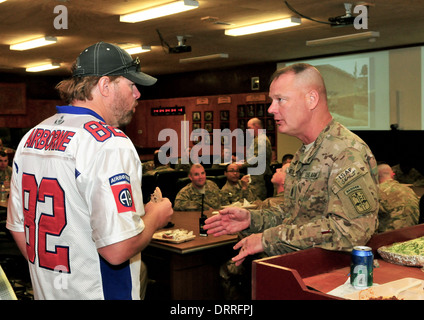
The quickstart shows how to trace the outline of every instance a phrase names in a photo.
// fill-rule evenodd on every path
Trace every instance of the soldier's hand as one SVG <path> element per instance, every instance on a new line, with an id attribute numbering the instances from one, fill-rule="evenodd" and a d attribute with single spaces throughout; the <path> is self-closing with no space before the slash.
<path id="1" fill-rule="evenodd" d="M 231 259 L 235 262 L 235 266 L 239 266 L 245 259 L 248 255 L 257 254 L 255 253 L 263 252 L 264 250 L 262 244 L 262 233 L 256 233 L 258 234 L 253 234 L 243 239 L 236 244 L 233 248 L 235 250 L 240 249 L 239 254 L 236 256 Z"/>
<path id="2" fill-rule="evenodd" d="M 204 229 L 207 230 L 208 234 L 212 234 L 216 236 L 235 233 L 245 229 L 249 227 L 250 223 L 250 212 L 245 209 L 237 207 L 229 207 L 219 211 L 219 214 L 206 219 Z"/>

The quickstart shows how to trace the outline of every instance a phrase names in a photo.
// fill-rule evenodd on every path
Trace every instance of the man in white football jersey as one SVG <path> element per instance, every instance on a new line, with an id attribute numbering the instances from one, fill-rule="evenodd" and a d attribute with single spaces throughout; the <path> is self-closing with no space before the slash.
<path id="1" fill-rule="evenodd" d="M 135 85 L 153 85 L 156 79 L 140 71 L 139 60 L 133 60 L 130 55 L 116 45 L 100 42 L 89 47 L 82 52 L 74 65 L 72 78 L 59 83 L 57 88 L 63 100 L 70 105 L 57 107 L 57 114 L 47 119 L 28 132 L 20 142 L 14 160 L 8 211 L 7 225 L 24 256 L 28 259 L 35 299 L 140 299 L 140 253 L 148 244 L 154 232 L 169 222 L 173 212 L 171 203 L 167 198 L 143 205 L 141 185 L 142 169 L 138 155 L 131 141 L 119 128 L 129 123 L 135 110 L 140 93 Z"/>

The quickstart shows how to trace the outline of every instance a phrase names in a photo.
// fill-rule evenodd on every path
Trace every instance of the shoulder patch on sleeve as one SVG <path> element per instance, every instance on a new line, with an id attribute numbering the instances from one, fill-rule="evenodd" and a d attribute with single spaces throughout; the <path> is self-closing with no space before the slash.
<path id="1" fill-rule="evenodd" d="M 363 175 L 359 169 L 357 167 L 353 166 L 349 166 L 340 171 L 340 173 L 336 176 L 335 181 L 340 188 L 343 188 L 350 183 L 355 180 L 359 177 Z"/>
<path id="2" fill-rule="evenodd" d="M 345 192 L 346 195 L 350 200 L 357 213 L 361 215 L 370 212 L 372 208 L 368 198 L 364 191 L 359 185 L 354 185 L 356 186 L 349 187 Z"/>
<path id="3" fill-rule="evenodd" d="M 127 174 L 122 173 L 114 176 L 109 179 L 110 184 L 114 197 L 118 212 L 119 213 L 130 211 L 135 211 L 135 207 L 133 201 L 130 179 Z"/>

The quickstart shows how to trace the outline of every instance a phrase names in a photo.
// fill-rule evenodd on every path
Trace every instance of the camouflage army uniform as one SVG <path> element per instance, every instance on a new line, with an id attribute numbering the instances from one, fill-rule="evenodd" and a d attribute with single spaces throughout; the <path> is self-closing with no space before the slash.
<path id="1" fill-rule="evenodd" d="M 419 212 L 419 198 L 411 188 L 402 184 L 395 180 L 386 180 L 379 185 L 380 196 L 379 203 L 380 204 L 378 218 L 379 216 L 379 221 L 378 232 L 382 232 L 401 228 L 418 224 Z"/>
<path id="2" fill-rule="evenodd" d="M 270 197 L 264 200 L 258 204 L 258 208 L 256 209 L 263 209 L 272 207 L 276 206 L 280 206 L 284 201 L 284 191 L 277 194 L 273 197 Z"/>
<path id="3" fill-rule="evenodd" d="M 253 202 L 256 198 L 254 193 L 253 190 L 250 185 L 244 191 L 242 188 L 241 181 L 238 181 L 237 185 L 233 185 L 231 184 L 227 181 L 220 191 L 221 201 L 221 205 L 228 205 L 235 202 L 240 201 L 241 203 L 245 199 L 250 202 Z"/>
<path id="4" fill-rule="evenodd" d="M 142 164 L 143 174 L 149 171 L 154 169 L 155 168 L 154 161 L 150 160 L 150 161 L 143 162 Z"/>
<path id="5" fill-rule="evenodd" d="M 251 184 L 254 188 L 254 191 L 257 199 L 263 200 L 267 198 L 267 191 L 265 179 L 273 174 L 270 168 L 270 165 L 272 157 L 272 147 L 268 137 L 265 136 L 266 145 L 266 149 L 265 159 L 266 163 L 265 168 L 265 172 L 260 175 L 251 175 Z M 250 150 L 253 150 L 252 154 L 257 158 L 258 156 L 258 146 L 259 138 L 260 137 L 256 136 L 253 141 L 252 145 L 250 146 Z M 258 164 L 249 164 L 249 160 L 248 158 L 243 167 L 256 167 Z"/>
<path id="6" fill-rule="evenodd" d="M 178 211 L 201 210 L 202 198 L 201 193 L 190 183 L 180 190 L 177 195 L 175 199 L 174 206 L 174 210 Z M 212 181 L 206 179 L 205 189 L 204 206 L 204 210 L 208 210 L 211 208 L 216 209 L 220 209 L 221 205 L 220 198 L 220 190 L 218 186 Z"/>
<path id="7" fill-rule="evenodd" d="M 4 171 L 0 171 L 0 182 L 9 181 L 10 181 L 10 179 L 12 175 L 12 168 L 9 166 L 8 165 Z"/>
<path id="8" fill-rule="evenodd" d="M 408 173 L 404 173 L 402 170 L 400 165 L 393 165 L 392 169 L 395 174 L 395 179 L 401 183 L 408 184 L 412 184 L 415 186 L 419 187 L 424 186 L 424 178 L 422 174 L 416 169 L 411 167 Z"/>
<path id="9" fill-rule="evenodd" d="M 150 175 L 154 175 L 157 173 L 155 172 L 171 171 L 175 171 L 174 169 L 169 167 L 167 165 L 163 165 L 153 169 L 146 172 L 144 173 Z"/>
<path id="10" fill-rule="evenodd" d="M 284 201 L 282 205 L 268 209 L 251 211 L 251 225 L 246 231 L 250 233 L 263 232 L 262 242 L 266 255 L 277 255 L 292 251 L 297 248 L 304 249 L 316 246 L 332 250 L 350 251 L 354 245 L 365 245 L 377 228 L 378 220 L 378 175 L 376 161 L 368 146 L 358 137 L 333 119 L 328 126 L 323 130 L 309 149 L 304 145 L 299 149 L 289 167 L 285 182 Z"/>

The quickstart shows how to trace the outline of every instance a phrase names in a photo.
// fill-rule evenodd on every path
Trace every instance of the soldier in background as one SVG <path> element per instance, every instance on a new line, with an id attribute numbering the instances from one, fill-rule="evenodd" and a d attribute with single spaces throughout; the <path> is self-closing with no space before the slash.
<path id="1" fill-rule="evenodd" d="M 4 151 L 0 151 L 0 182 L 5 184 L 4 185 L 6 189 L 10 187 L 10 181 L 12 174 L 12 168 L 8 165 L 9 163 L 8 155 Z"/>
<path id="2" fill-rule="evenodd" d="M 413 167 L 413 161 L 407 157 L 404 157 L 400 164 L 395 164 L 397 165 L 392 166 L 392 169 L 395 174 L 394 179 L 404 184 L 410 184 L 417 187 L 421 187 L 424 186 L 424 177 L 419 170 Z"/>
<path id="3" fill-rule="evenodd" d="M 270 168 L 270 165 L 272 157 L 272 147 L 270 142 L 267 136 L 263 133 L 265 140 L 265 155 L 260 155 L 258 146 L 259 142 L 259 130 L 264 128 L 261 120 L 257 118 L 253 118 L 248 121 L 247 125 L 248 129 L 252 129 L 254 136 L 253 143 L 247 147 L 251 150 L 251 154 L 259 161 L 260 161 L 259 157 L 264 157 L 262 158 L 265 162 L 265 171 L 261 174 L 255 175 L 251 175 L 252 185 L 255 189 L 256 197 L 262 200 L 266 199 L 268 193 L 267 190 L 267 182 L 271 178 L 272 172 Z M 253 166 L 256 166 L 250 159 L 246 159 L 245 163 L 239 165 L 241 169 Z"/>
<path id="4" fill-rule="evenodd" d="M 153 168 L 145 172 L 145 174 L 151 175 L 155 175 L 157 172 L 168 171 L 175 171 L 174 169 L 169 166 L 169 164 L 162 164 L 159 160 L 160 154 L 164 151 L 158 150 L 156 150 L 154 154 L 154 158 L 153 161 L 154 165 Z"/>
<path id="5" fill-rule="evenodd" d="M 285 163 L 281 168 L 277 168 L 276 171 L 272 177 L 271 181 L 274 186 L 276 194 L 272 197 L 270 197 L 261 202 L 254 202 L 259 204 L 257 209 L 269 208 L 282 205 L 284 201 L 284 184 L 286 177 L 288 168 L 290 165 L 290 163 Z"/>
<path id="6" fill-rule="evenodd" d="M 234 163 L 227 165 L 225 173 L 227 180 L 226 184 L 222 187 L 220 192 L 221 200 L 221 205 L 229 205 L 233 203 L 238 201 L 243 203 L 244 199 L 250 202 L 256 201 L 256 198 L 253 189 L 249 182 L 249 176 L 247 175 L 243 176 L 240 180 L 240 171 L 238 165 Z"/>
<path id="7" fill-rule="evenodd" d="M 418 223 L 419 213 L 419 199 L 415 192 L 408 186 L 400 183 L 394 179 L 395 174 L 390 166 L 386 164 L 381 164 L 378 166 L 379 186 L 379 210 L 378 217 L 379 221 L 378 232 L 383 232 L 387 231 L 415 225 Z"/>
<path id="8" fill-rule="evenodd" d="M 282 158 L 282 165 L 286 164 L 287 163 L 291 163 L 292 160 L 294 156 L 292 155 L 294 154 L 285 154 Z"/>
<path id="9" fill-rule="evenodd" d="M 220 195 L 220 189 L 214 182 L 206 179 L 206 174 L 204 168 L 201 164 L 193 164 L 190 169 L 188 177 L 191 179 L 191 183 L 181 189 L 176 196 L 174 206 L 174 211 L 182 211 L 201 210 L 202 200 L 202 194 L 204 194 L 204 210 L 209 210 L 210 208 L 217 209 L 221 208 Z"/>
<path id="10" fill-rule="evenodd" d="M 239 231 L 249 235 L 237 243 L 233 248 L 241 250 L 233 259 L 238 266 L 251 255 L 264 252 L 269 256 L 282 254 L 296 250 L 318 247 L 331 250 L 350 251 L 355 245 L 365 245 L 377 229 L 378 220 L 378 181 L 376 160 L 368 146 L 357 136 L 332 118 L 328 108 L 326 90 L 324 81 L 318 70 L 309 64 L 299 63 L 278 70 L 272 75 L 269 95 L 273 100 L 268 112 L 273 114 L 279 132 L 297 137 L 303 144 L 294 156 L 287 173 L 285 184 L 284 205 L 262 210 L 248 210 L 241 208 L 227 208 L 207 220 L 204 228 L 211 234 L 218 236 Z"/>

